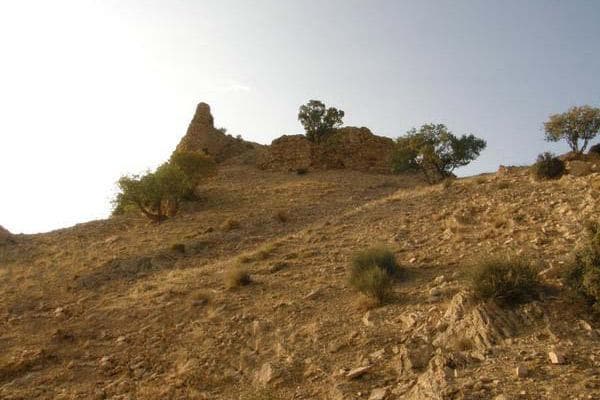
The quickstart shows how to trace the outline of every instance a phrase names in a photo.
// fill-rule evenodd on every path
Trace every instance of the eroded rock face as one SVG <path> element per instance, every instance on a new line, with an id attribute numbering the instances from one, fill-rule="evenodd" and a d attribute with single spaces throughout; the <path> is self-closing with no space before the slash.
<path id="1" fill-rule="evenodd" d="M 346 127 L 338 129 L 325 140 L 319 143 L 310 142 L 304 135 L 285 135 L 273 141 L 270 147 L 264 153 L 258 162 L 258 166 L 264 169 L 281 170 L 296 170 L 300 168 L 325 169 L 349 169 L 368 172 L 390 173 L 390 159 L 393 148 L 393 139 L 387 138 L 375 135 L 367 128 Z"/>
<path id="2" fill-rule="evenodd" d="M 6 229 L 0 225 L 0 242 L 3 242 L 9 240 L 11 237 L 12 236 L 10 232 Z"/>
<path id="3" fill-rule="evenodd" d="M 189 125 L 186 135 L 182 138 L 175 151 L 192 151 L 203 152 L 213 157 L 216 162 L 221 162 L 244 154 L 256 150 L 260 145 L 235 138 L 222 132 L 214 127 L 214 120 L 209 105 L 205 103 L 201 102 L 197 107 L 193 118 Z"/>

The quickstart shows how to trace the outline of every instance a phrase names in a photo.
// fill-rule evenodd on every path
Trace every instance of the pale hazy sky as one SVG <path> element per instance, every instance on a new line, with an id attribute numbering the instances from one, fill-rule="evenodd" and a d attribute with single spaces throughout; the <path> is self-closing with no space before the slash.
<path id="1" fill-rule="evenodd" d="M 488 147 L 479 160 L 458 172 L 463 175 L 495 170 L 499 164 L 528 164 L 543 150 L 565 151 L 565 146 L 545 144 L 541 127 L 548 115 L 582 103 L 600 106 L 600 1 L 384 1 L 362 0 L 180 1 L 1 0 L 0 9 L 0 224 L 14 232 L 40 232 L 108 216 L 116 181 L 121 174 L 142 171 L 166 160 L 184 132 L 199 100 L 210 103 L 217 125 L 257 142 L 267 143 L 284 133 L 302 133 L 296 118 L 298 106 L 313 97 L 346 111 L 345 125 L 367 126 L 375 133 L 396 137 L 426 122 L 444 123 L 456 133 L 473 133 L 488 140 Z"/>

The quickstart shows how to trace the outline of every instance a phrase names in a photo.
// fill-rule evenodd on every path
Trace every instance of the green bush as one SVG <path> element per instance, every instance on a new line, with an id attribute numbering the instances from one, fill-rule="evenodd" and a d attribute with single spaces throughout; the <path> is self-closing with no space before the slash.
<path id="1" fill-rule="evenodd" d="M 476 297 L 480 299 L 492 299 L 501 304 L 508 305 L 513 305 L 523 303 L 528 301 L 535 297 L 540 286 L 537 270 L 528 261 L 523 258 L 513 258 L 505 256 L 501 257 L 492 257 L 484 258 L 476 262 L 470 274 L 470 283 Z"/>
<path id="2" fill-rule="evenodd" d="M 574 259 L 570 266 L 566 269 L 565 279 L 567 286 L 586 299 L 596 312 L 600 313 L 600 223 L 591 223 L 586 227 L 588 232 L 589 238 L 588 243 L 580 250 L 575 253 Z"/>
<path id="3" fill-rule="evenodd" d="M 358 270 L 352 270 L 349 280 L 350 285 L 351 285 L 359 291 L 369 297 L 375 300 L 379 303 L 382 303 L 389 298 L 391 291 L 391 276 L 384 270 L 374 265 Z"/>
<path id="4" fill-rule="evenodd" d="M 376 266 L 383 270 L 390 275 L 397 275 L 400 271 L 393 252 L 385 247 L 381 246 L 375 246 L 359 252 L 355 253 L 352 258 L 352 269 L 355 271 L 368 268 L 372 266 Z"/>
<path id="5" fill-rule="evenodd" d="M 120 190 L 113 202 L 114 207 L 113 211 L 114 215 L 122 214 L 133 208 L 138 209 L 143 215 L 156 222 L 161 222 L 177 213 L 181 201 L 190 190 L 191 183 L 185 173 L 178 167 L 171 163 L 165 163 L 152 172 L 142 175 L 122 176 L 117 183 Z"/>
<path id="6" fill-rule="evenodd" d="M 590 147 L 589 152 L 587 153 L 591 154 L 595 154 L 600 155 L 600 143 L 599 143 Z"/>
<path id="7" fill-rule="evenodd" d="M 533 171 L 536 178 L 541 180 L 556 179 L 560 178 L 564 174 L 566 169 L 565 164 L 561 159 L 557 157 L 553 154 L 549 152 L 545 152 L 538 156 L 536 162 L 533 167 Z"/>
<path id="8" fill-rule="evenodd" d="M 400 270 L 396 262 L 394 254 L 390 250 L 383 247 L 374 247 L 355 253 L 352 259 L 352 266 L 349 278 L 349 284 L 364 294 L 380 303 L 384 302 L 390 296 L 392 285 L 392 279 L 399 274 Z"/>

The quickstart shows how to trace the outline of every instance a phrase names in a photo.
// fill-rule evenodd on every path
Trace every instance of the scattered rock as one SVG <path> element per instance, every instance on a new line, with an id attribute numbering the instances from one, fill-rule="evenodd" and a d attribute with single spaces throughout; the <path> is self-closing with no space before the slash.
<path id="1" fill-rule="evenodd" d="M 594 329 L 592 327 L 587 321 L 583 320 L 579 320 L 579 323 L 582 328 L 583 329 L 589 332 L 590 332 Z"/>
<path id="2" fill-rule="evenodd" d="M 274 379 L 279 376 L 278 370 L 277 372 L 274 367 L 270 362 L 267 362 L 262 365 L 260 369 L 256 374 L 256 382 L 261 385 L 265 386 L 271 383 Z"/>
<path id="3" fill-rule="evenodd" d="M 520 365 L 516 367 L 516 374 L 517 378 L 522 378 L 520 379 L 527 377 L 529 373 L 529 371 L 527 367 L 523 365 Z"/>
<path id="4" fill-rule="evenodd" d="M 368 327 L 372 327 L 374 326 L 374 322 L 371 319 L 370 311 L 368 311 L 363 315 L 362 320 L 363 324 Z"/>
<path id="5" fill-rule="evenodd" d="M 352 379 L 356 379 L 367 373 L 371 368 L 371 366 L 366 366 L 362 367 L 359 367 L 351 370 L 347 373 L 346 377 L 352 380 Z"/>
<path id="6" fill-rule="evenodd" d="M 321 288 L 316 288 L 306 295 L 304 298 L 305 299 L 309 300 L 317 298 L 322 292 L 324 290 Z"/>
<path id="7" fill-rule="evenodd" d="M 548 354 L 549 359 L 552 364 L 564 364 L 564 356 L 560 353 L 556 351 L 550 351 Z"/>
<path id="8" fill-rule="evenodd" d="M 384 400 L 387 394 L 387 388 L 377 388 L 372 390 L 368 399 L 369 400 Z"/>

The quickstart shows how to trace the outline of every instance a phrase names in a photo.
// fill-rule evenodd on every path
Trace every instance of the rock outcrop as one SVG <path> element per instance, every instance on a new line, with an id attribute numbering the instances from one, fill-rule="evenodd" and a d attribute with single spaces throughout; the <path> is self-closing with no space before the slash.
<path id="1" fill-rule="evenodd" d="M 10 232 L 2 226 L 0 224 L 0 243 L 2 243 L 10 240 L 12 236 Z"/>
<path id="2" fill-rule="evenodd" d="M 302 135 L 286 135 L 274 140 L 269 148 L 262 154 L 257 163 L 260 168 L 274 170 L 321 169 L 348 169 L 369 172 L 386 173 L 390 172 L 390 159 L 393 147 L 393 139 L 375 135 L 367 128 L 346 127 L 335 130 L 325 141 L 315 144 Z"/>
<path id="3" fill-rule="evenodd" d="M 239 138 L 235 138 L 214 127 L 214 120 L 208 104 L 201 102 L 198 105 L 194 116 L 188 127 L 186 134 L 177 146 L 175 151 L 194 151 L 203 152 L 213 157 L 215 161 L 219 163 L 254 151 L 262 146 L 258 144 L 245 141 Z"/>

